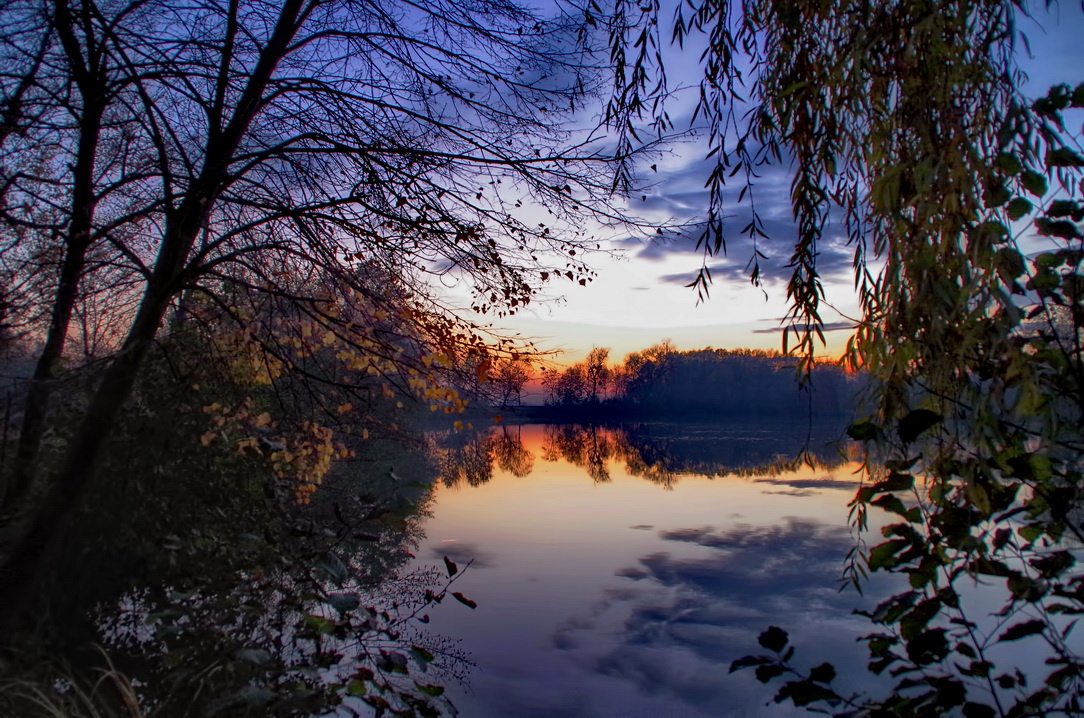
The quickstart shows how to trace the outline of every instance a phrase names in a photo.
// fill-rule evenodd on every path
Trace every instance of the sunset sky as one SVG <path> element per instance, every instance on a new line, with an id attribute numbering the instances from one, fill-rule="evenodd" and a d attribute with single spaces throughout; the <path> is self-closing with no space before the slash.
<path id="1" fill-rule="evenodd" d="M 610 241 L 620 256 L 597 255 L 589 260 L 599 275 L 587 288 L 565 284 L 563 299 L 531 306 L 516 317 L 498 322 L 495 326 L 535 339 L 541 349 L 562 350 L 560 362 L 575 362 L 593 347 L 610 347 L 613 360 L 668 338 L 679 348 L 720 347 L 781 348 L 781 319 L 786 312 L 786 265 L 793 247 L 794 230 L 789 203 L 789 176 L 785 168 L 770 168 L 756 184 L 758 207 L 773 241 L 760 246 L 771 259 L 761 264 L 764 277 L 762 288 L 751 287 L 744 270 L 751 253 L 747 240 L 736 234 L 749 219 L 739 214 L 728 222 L 728 256 L 710 261 L 714 282 L 709 301 L 698 305 L 695 291 L 686 287 L 700 266 L 701 258 L 691 239 L 671 238 L 648 244 L 629 238 Z M 1084 26 L 1084 11 L 1074 2 L 1054 7 L 1035 22 L 1025 19 L 1019 24 L 1031 43 L 1032 59 L 1021 46 L 1020 63 L 1031 79 L 1023 89 L 1030 97 L 1044 94 L 1050 85 L 1062 82 L 1075 86 L 1083 80 L 1084 45 L 1079 39 Z M 648 218 L 691 220 L 701 215 L 707 205 L 705 149 L 700 140 L 683 143 L 651 161 L 657 164 L 657 174 L 649 173 L 653 186 L 642 203 L 639 197 L 629 206 Z M 826 324 L 827 354 L 839 355 L 849 334 L 847 316 L 858 316 L 851 270 L 852 253 L 841 234 L 830 238 L 821 249 L 819 264 L 828 300 L 840 313 L 826 307 L 822 315 Z M 700 74 L 695 64 L 697 51 L 687 49 L 684 56 L 672 56 L 671 76 L 693 83 Z M 1080 132 L 1084 114 L 1079 109 L 1067 115 L 1071 131 Z M 671 114 L 679 115 L 683 104 L 680 98 Z"/>

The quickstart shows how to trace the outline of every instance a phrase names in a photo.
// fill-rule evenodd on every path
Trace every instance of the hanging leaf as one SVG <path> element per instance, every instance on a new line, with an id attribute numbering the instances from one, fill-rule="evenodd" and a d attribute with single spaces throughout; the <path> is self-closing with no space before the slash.
<path id="1" fill-rule="evenodd" d="M 785 669 L 779 665 L 773 664 L 767 664 L 756 667 L 755 674 L 757 679 L 762 683 L 767 683 L 773 678 L 778 676 L 784 673 Z"/>
<path id="2" fill-rule="evenodd" d="M 877 428 L 870 420 L 865 420 L 848 426 L 846 432 L 849 437 L 857 441 L 866 441 L 874 439 L 877 433 Z"/>
<path id="3" fill-rule="evenodd" d="M 458 572 L 458 568 L 456 563 L 446 556 L 444 556 L 443 559 L 449 577 L 455 576 Z"/>
<path id="4" fill-rule="evenodd" d="M 1022 197 L 1018 197 L 1011 200 L 1006 207 L 1006 212 L 1010 220 L 1016 221 L 1022 218 L 1032 211 L 1033 207 L 1032 203 L 1028 200 Z"/>
<path id="5" fill-rule="evenodd" d="M 772 625 L 758 636 L 758 641 L 761 646 L 776 653 L 780 653 L 788 643 L 788 634 L 782 629 Z"/>
<path id="6" fill-rule="evenodd" d="M 1037 197 L 1042 197 L 1047 191 L 1047 179 L 1041 174 L 1031 170 L 1027 170 L 1021 176 L 1021 182 L 1025 189 L 1033 195 Z"/>
<path id="7" fill-rule="evenodd" d="M 1015 641 L 1033 635 L 1041 634 L 1045 628 L 1045 623 L 1040 620 L 1030 620 L 1013 625 L 997 637 L 999 641 Z"/>
<path id="8" fill-rule="evenodd" d="M 919 435 L 943 421 L 942 415 L 926 409 L 919 409 L 911 412 L 901 419 L 898 426 L 898 433 L 901 440 L 906 443 L 913 443 Z"/>
<path id="9" fill-rule="evenodd" d="M 469 608 L 473 609 L 477 608 L 477 603 L 458 592 L 452 592 L 452 596 L 458 601 Z"/>

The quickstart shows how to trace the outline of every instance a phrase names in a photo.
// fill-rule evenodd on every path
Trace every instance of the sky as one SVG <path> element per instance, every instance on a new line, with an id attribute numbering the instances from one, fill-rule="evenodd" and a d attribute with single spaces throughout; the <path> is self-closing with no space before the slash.
<path id="1" fill-rule="evenodd" d="M 540 349 L 558 351 L 557 362 L 575 363 L 594 347 L 608 347 L 614 360 L 669 338 L 679 350 L 705 347 L 782 349 L 782 318 L 786 313 L 786 264 L 793 247 L 794 228 L 789 203 L 789 175 L 784 168 L 773 168 L 757 180 L 758 207 L 774 240 L 759 247 L 770 258 L 762 263 L 764 279 L 760 288 L 751 286 L 745 268 L 751 254 L 749 243 L 737 234 L 748 218 L 739 216 L 727 221 L 728 256 L 711 259 L 713 280 L 708 301 L 698 302 L 695 290 L 687 288 L 703 261 L 692 240 L 665 236 L 655 243 L 627 237 L 612 240 L 605 246 L 617 252 L 587 258 L 599 275 L 584 288 L 569 284 L 562 298 L 532 305 L 511 318 L 497 321 L 495 328 L 533 340 Z M 1023 91 L 1030 96 L 1043 95 L 1051 85 L 1062 82 L 1075 86 L 1083 80 L 1084 44 L 1078 40 L 1084 27 L 1084 11 L 1079 3 L 1071 2 L 1036 11 L 1036 21 L 1022 18 L 1018 28 L 1028 36 L 1032 57 L 1021 43 L 1019 62 L 1030 78 Z M 674 146 L 651 160 L 657 167 L 645 199 L 635 198 L 629 207 L 650 218 L 688 220 L 698 218 L 707 207 L 705 144 L 694 139 Z M 839 356 L 850 334 L 851 318 L 859 315 L 851 268 L 852 254 L 843 237 L 829 234 L 818 259 L 828 305 L 822 313 L 826 331 L 825 355 Z M 682 56 L 670 51 L 679 77 L 698 77 L 694 48 Z M 1084 111 L 1069 115 L 1070 130 L 1080 132 Z"/>

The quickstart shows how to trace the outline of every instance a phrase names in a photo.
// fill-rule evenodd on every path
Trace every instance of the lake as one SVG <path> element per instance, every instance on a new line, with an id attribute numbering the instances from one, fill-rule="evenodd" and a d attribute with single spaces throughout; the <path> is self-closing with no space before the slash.
<path id="1" fill-rule="evenodd" d="M 843 428 L 781 422 L 719 425 L 651 424 L 608 428 L 564 425 L 505 426 L 439 437 L 435 451 L 441 471 L 412 567 L 443 566 L 444 556 L 467 568 L 454 587 L 479 605 L 474 610 L 449 600 L 432 610 L 431 630 L 453 640 L 474 664 L 463 685 L 449 685 L 449 696 L 464 716 L 776 716 L 798 711 L 770 703 L 774 690 L 757 682 L 751 671 L 727 674 L 731 660 L 760 650 L 756 636 L 771 624 L 785 628 L 798 648 L 797 662 L 807 667 L 829 660 L 841 671 L 843 689 L 860 689 L 867 679 L 865 645 L 854 640 L 872 629 L 868 621 L 850 611 L 873 604 L 888 587 L 873 583 L 862 597 L 852 589 L 839 591 L 845 556 L 856 540 L 848 529 L 848 504 L 860 480 L 859 465 L 839 443 Z M 809 451 L 805 464 L 789 465 L 804 448 Z"/>

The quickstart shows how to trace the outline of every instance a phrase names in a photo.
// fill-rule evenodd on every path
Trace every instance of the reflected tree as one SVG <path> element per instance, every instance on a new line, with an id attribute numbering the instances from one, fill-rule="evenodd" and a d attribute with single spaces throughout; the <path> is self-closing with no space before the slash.
<path id="1" fill-rule="evenodd" d="M 521 433 L 523 428 L 504 425 L 498 430 L 493 447 L 493 452 L 498 468 L 517 477 L 525 477 L 531 473 L 534 465 L 534 456 L 524 445 Z"/>

